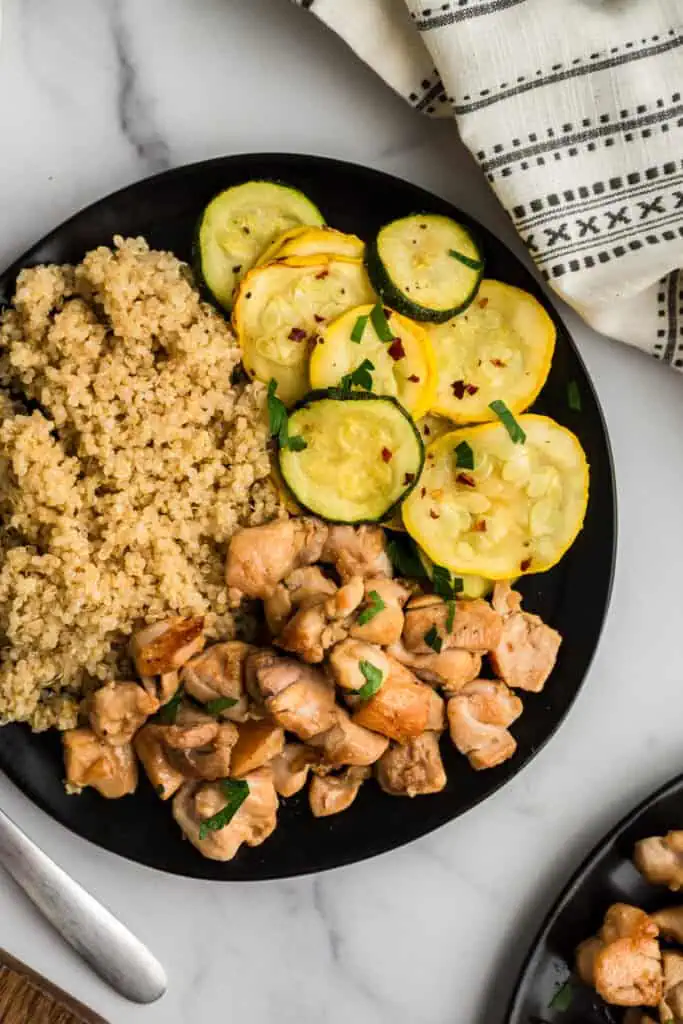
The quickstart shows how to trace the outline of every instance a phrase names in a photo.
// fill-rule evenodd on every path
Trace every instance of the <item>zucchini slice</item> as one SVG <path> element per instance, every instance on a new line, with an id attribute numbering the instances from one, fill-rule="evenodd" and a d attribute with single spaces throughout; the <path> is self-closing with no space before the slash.
<path id="1" fill-rule="evenodd" d="M 249 181 L 225 190 L 212 199 L 202 213 L 197 230 L 195 257 L 196 268 L 204 284 L 217 303 L 229 310 L 232 305 L 234 289 L 243 276 L 255 263 L 260 253 L 278 236 L 288 229 L 300 225 L 323 225 L 325 221 L 319 209 L 300 191 L 289 186 L 267 181 Z"/>
<path id="2" fill-rule="evenodd" d="M 373 300 L 374 296 L 364 266 L 358 262 L 321 258 L 319 262 L 303 256 L 299 261 L 286 260 L 254 268 L 240 283 L 233 311 L 233 325 L 242 349 L 244 366 L 248 373 L 265 383 L 274 378 L 278 383 L 277 394 L 290 407 L 309 391 L 309 355 L 326 323 L 348 309 Z"/>
<path id="3" fill-rule="evenodd" d="M 433 561 L 459 575 L 476 575 L 498 580 L 544 571 L 556 564 L 571 545 L 582 527 L 588 499 L 589 471 L 584 451 L 575 435 L 548 417 L 529 414 L 516 418 L 526 435 L 524 443 L 514 445 L 504 424 L 494 423 L 465 428 L 443 436 L 428 448 L 420 485 L 402 505 L 403 520 L 409 533 Z M 456 466 L 455 447 L 465 440 L 473 452 L 474 469 L 464 471 Z"/>
<path id="4" fill-rule="evenodd" d="M 322 333 L 321 342 L 313 351 L 310 364 L 310 379 L 313 388 L 325 388 L 338 386 L 344 376 L 354 372 L 366 359 L 372 363 L 372 389 L 375 394 L 395 396 L 413 417 L 420 417 L 430 408 L 435 399 L 437 374 L 431 344 L 425 331 L 418 325 L 388 309 L 383 311 L 393 339 L 389 343 L 378 336 L 371 317 L 373 305 L 363 305 L 347 311 L 329 324 Z"/>
<path id="5" fill-rule="evenodd" d="M 546 381 L 552 361 L 556 336 L 554 323 L 542 305 L 526 291 L 494 280 L 483 280 L 476 298 L 465 312 L 441 325 L 427 325 L 439 368 L 439 377 L 433 411 L 458 423 L 488 422 L 496 417 L 488 405 L 502 395 L 512 413 L 521 412 L 532 404 Z"/>
<path id="6" fill-rule="evenodd" d="M 430 214 L 406 216 L 383 227 L 368 248 L 367 257 L 368 271 L 375 288 L 384 301 L 401 313 L 421 321 L 444 322 L 468 306 L 476 294 L 484 269 L 483 254 L 467 229 L 446 216 Z"/>
<path id="7" fill-rule="evenodd" d="M 424 460 L 424 446 L 410 416 L 394 398 L 362 392 L 342 393 L 336 390 L 311 392 L 289 416 L 288 437 L 302 437 L 306 448 L 279 447 L 279 462 L 282 476 L 299 504 L 314 514 L 331 521 L 346 523 L 375 522 L 384 519 L 411 492 L 421 473 Z"/>

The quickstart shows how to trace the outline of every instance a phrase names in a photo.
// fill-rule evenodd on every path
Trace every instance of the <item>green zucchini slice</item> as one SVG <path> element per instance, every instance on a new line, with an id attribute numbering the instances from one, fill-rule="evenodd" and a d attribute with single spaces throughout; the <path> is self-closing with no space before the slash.
<path id="1" fill-rule="evenodd" d="M 375 288 L 388 305 L 413 319 L 438 323 L 446 321 L 468 306 L 476 294 L 484 269 L 483 254 L 468 229 L 444 215 L 422 214 L 408 216 L 385 225 L 368 247 L 367 258 L 368 272 Z"/>
<path id="2" fill-rule="evenodd" d="M 204 284 L 217 303 L 227 310 L 231 309 L 235 287 L 245 274 L 256 262 L 260 254 L 279 236 L 289 229 L 300 225 L 322 226 L 325 222 L 320 210 L 300 191 L 287 185 L 266 181 L 249 181 L 225 190 L 213 198 L 203 211 L 198 226 L 195 253 L 196 269 Z"/>
<path id="3" fill-rule="evenodd" d="M 362 392 L 342 392 L 336 389 L 311 392 L 290 415 L 288 425 L 289 445 L 279 449 L 279 463 L 282 476 L 298 503 L 306 509 L 326 520 L 344 523 L 377 522 L 390 515 L 392 511 L 412 490 L 418 481 L 424 462 L 424 445 L 412 419 L 396 399 Z M 292 446 L 291 438 L 303 439 Z"/>

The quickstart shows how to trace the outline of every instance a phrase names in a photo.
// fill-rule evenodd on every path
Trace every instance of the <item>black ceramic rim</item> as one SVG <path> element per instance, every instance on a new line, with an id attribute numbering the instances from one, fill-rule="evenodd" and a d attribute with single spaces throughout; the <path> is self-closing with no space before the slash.
<path id="1" fill-rule="evenodd" d="M 579 435 L 592 467 L 591 494 L 584 530 L 560 564 L 548 573 L 526 578 L 521 586 L 526 607 L 560 630 L 565 638 L 553 676 L 542 695 L 525 695 L 525 712 L 513 729 L 519 745 L 515 757 L 496 769 L 475 774 L 445 739 L 442 750 L 449 781 L 443 793 L 412 800 L 389 797 L 369 782 L 349 811 L 329 819 L 313 820 L 303 794 L 282 805 L 278 829 L 260 848 L 242 850 L 234 861 L 224 864 L 205 860 L 181 837 L 169 809 L 158 800 L 145 779 L 134 796 L 108 803 L 89 790 L 78 798 L 64 795 L 59 738 L 53 734 L 32 735 L 24 726 L 6 726 L 0 733 L 0 767 L 35 803 L 70 830 L 108 850 L 148 866 L 189 877 L 241 881 L 291 877 L 353 863 L 403 845 L 453 820 L 498 790 L 537 754 L 567 715 L 592 661 L 606 616 L 613 579 L 616 538 L 616 508 L 612 455 L 600 405 L 582 360 L 560 318 L 524 264 L 487 229 L 445 200 L 398 178 L 362 166 L 316 156 L 268 153 L 236 155 L 178 168 L 127 187 L 84 209 L 45 237 L 0 277 L 0 301 L 10 301 L 16 276 L 22 268 L 44 262 L 77 262 L 89 248 L 110 243 L 113 235 L 144 235 L 153 246 L 169 249 L 190 262 L 196 220 L 208 200 L 221 189 L 254 177 L 289 182 L 309 195 L 333 226 L 368 239 L 385 222 L 413 212 L 435 212 L 455 217 L 478 234 L 487 258 L 487 275 L 527 289 L 541 300 L 556 324 L 557 344 L 550 376 L 532 410 L 551 415 Z M 582 411 L 569 409 L 567 387 L 572 380 L 579 386 Z"/>

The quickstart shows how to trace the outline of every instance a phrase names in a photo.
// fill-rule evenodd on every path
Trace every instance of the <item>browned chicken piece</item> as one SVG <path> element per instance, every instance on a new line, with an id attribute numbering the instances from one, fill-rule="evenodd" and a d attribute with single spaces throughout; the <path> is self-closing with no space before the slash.
<path id="1" fill-rule="evenodd" d="M 230 766 L 230 774 L 234 777 L 241 777 L 269 763 L 271 759 L 282 753 L 285 743 L 284 729 L 275 722 L 267 719 L 247 721 L 240 726 L 238 739 L 232 751 Z"/>
<path id="2" fill-rule="evenodd" d="M 541 692 L 555 664 L 562 639 L 558 632 L 545 624 L 539 616 L 521 611 L 520 607 L 521 597 L 506 583 L 498 583 L 494 589 L 493 606 L 499 610 L 509 609 L 503 613 L 503 623 L 500 641 L 490 652 L 492 666 L 501 679 L 511 687 L 533 692 Z"/>
<path id="3" fill-rule="evenodd" d="M 162 706 L 170 701 L 177 691 L 180 684 L 180 677 L 179 672 L 174 670 L 163 674 L 157 677 L 147 676 L 141 678 L 141 683 L 146 693 L 157 702 L 157 706 Z"/>
<path id="4" fill-rule="evenodd" d="M 604 946 L 595 956 L 594 971 L 594 983 L 596 991 L 609 1004 L 621 1006 L 657 1006 L 662 998 L 663 982 L 661 955 L 657 938 L 659 929 L 652 918 L 638 908 L 616 903 L 608 910 L 599 936 Z"/>
<path id="5" fill-rule="evenodd" d="M 294 654 L 310 664 L 321 663 L 328 649 L 346 637 L 347 629 L 342 621 L 330 620 L 324 602 L 316 605 L 299 609 L 287 623 L 278 637 L 274 641 L 277 646 Z"/>
<path id="6" fill-rule="evenodd" d="M 495 767 L 511 757 L 516 749 L 516 742 L 507 729 L 519 716 L 523 709 L 522 701 L 501 681 L 479 679 L 467 684 L 457 695 L 449 699 L 447 709 L 451 738 L 458 751 L 467 756 L 472 767 L 479 770 Z"/>
<path id="7" fill-rule="evenodd" d="M 388 747 L 388 739 L 353 722 L 345 711 L 338 707 L 335 725 L 329 730 L 310 739 L 309 744 L 313 747 L 320 750 L 326 764 L 334 767 L 371 765 L 379 759 Z"/>
<path id="8" fill-rule="evenodd" d="M 484 653 L 496 647 L 500 641 L 502 626 L 501 616 L 484 600 L 456 600 L 452 628 L 448 631 L 449 606 L 442 598 L 427 595 L 412 598 L 406 607 L 403 640 L 404 647 L 411 652 L 418 654 L 433 654 L 433 648 L 424 638 L 434 628 L 441 641 L 442 649 L 461 648 L 477 653 Z"/>
<path id="9" fill-rule="evenodd" d="M 412 797 L 425 794 L 437 793 L 444 789 L 447 779 L 439 749 L 439 738 L 436 732 L 426 731 L 419 736 L 412 738 L 401 744 L 392 744 L 377 764 L 377 779 L 382 789 L 391 795 Z"/>
<path id="10" fill-rule="evenodd" d="M 404 624 L 403 607 L 411 594 L 404 585 L 395 580 L 379 577 L 370 577 L 365 580 L 364 594 L 365 602 L 351 629 L 351 637 L 386 646 L 400 642 Z M 374 611 L 368 621 L 362 622 L 363 618 Z"/>
<path id="11" fill-rule="evenodd" d="M 440 733 L 444 731 L 447 725 L 446 706 L 444 699 L 435 691 L 430 687 L 424 687 L 428 690 L 429 696 L 429 707 L 427 723 L 427 730 L 433 732 Z"/>
<path id="12" fill-rule="evenodd" d="M 186 783 L 173 799 L 173 815 L 187 837 L 203 856 L 217 861 L 227 861 L 233 858 L 243 843 L 253 847 L 260 845 L 270 836 L 276 827 L 278 800 L 273 781 L 272 771 L 268 768 L 261 768 L 245 777 L 249 787 L 249 794 L 228 824 L 222 828 L 208 833 L 204 839 L 199 838 L 201 824 L 222 810 L 226 805 L 226 796 L 219 783 Z"/>
<path id="13" fill-rule="evenodd" d="M 634 864 L 649 882 L 656 885 L 666 885 L 671 891 L 679 891 L 683 886 L 683 831 L 671 831 L 665 836 L 653 836 L 637 842 L 634 849 Z"/>
<path id="14" fill-rule="evenodd" d="M 141 678 L 160 675 L 177 670 L 193 656 L 202 650 L 205 642 L 204 632 L 204 620 L 202 616 L 184 617 L 176 616 L 145 627 L 134 634 L 131 641 L 131 652 L 137 671 Z"/>
<path id="15" fill-rule="evenodd" d="M 250 654 L 255 653 L 258 649 L 250 645 L 236 640 L 214 644 L 190 660 L 181 670 L 181 678 L 186 692 L 203 704 L 222 698 L 226 698 L 236 701 L 234 705 L 221 711 L 221 717 L 234 721 L 244 721 L 248 714 L 248 699 L 244 682 L 244 671 L 245 663 Z"/>
<path id="16" fill-rule="evenodd" d="M 309 802 L 312 813 L 316 817 L 330 816 L 344 811 L 349 808 L 356 798 L 362 784 L 370 776 L 370 769 L 366 767 L 350 767 L 338 775 L 314 776 L 309 787 Z"/>
<path id="17" fill-rule="evenodd" d="M 297 681 L 308 671 L 304 665 L 296 659 L 283 656 L 270 649 L 262 649 L 249 656 L 245 664 L 245 678 L 247 690 L 254 701 L 258 703 L 278 694 Z"/>
<path id="18" fill-rule="evenodd" d="M 578 975 L 583 982 L 590 987 L 594 987 L 595 981 L 595 966 L 597 955 L 603 948 L 604 944 L 602 940 L 596 936 L 593 936 L 580 943 L 576 950 L 575 959 L 576 970 Z"/>
<path id="19" fill-rule="evenodd" d="M 134 792 L 137 786 L 138 776 L 137 764 L 132 746 L 128 744 L 110 745 L 99 737 L 90 728 L 77 728 L 63 733 L 66 780 L 69 786 L 80 789 L 89 786 L 95 788 L 104 798 L 117 799 Z"/>
<path id="20" fill-rule="evenodd" d="M 656 923 L 661 933 L 665 938 L 670 939 L 683 946 L 683 906 L 675 906 L 663 909 L 656 912 L 651 915 L 652 920 Z"/>
<path id="21" fill-rule="evenodd" d="M 433 710 L 432 698 L 434 694 L 430 687 L 419 682 L 412 673 L 398 662 L 389 658 L 390 671 L 377 692 L 368 700 L 363 702 L 355 712 L 352 719 L 355 723 L 396 741 L 402 742 L 425 731 Z"/>
<path id="22" fill-rule="evenodd" d="M 360 667 L 360 662 L 366 662 L 378 669 L 386 677 L 390 670 L 390 661 L 386 653 L 379 646 L 354 639 L 347 639 L 333 647 L 329 655 L 328 665 L 334 680 L 342 689 L 353 692 L 361 689 L 366 685 L 367 681 Z"/>
<path id="23" fill-rule="evenodd" d="M 159 706 L 158 702 L 140 686 L 133 682 L 109 682 L 94 692 L 86 702 L 89 724 L 98 737 L 113 745 L 129 744 L 138 730 L 150 715 L 156 712 Z"/>
<path id="24" fill-rule="evenodd" d="M 328 534 L 328 526 L 311 516 L 278 520 L 261 526 L 246 528 L 237 532 L 230 542 L 226 565 L 226 581 L 228 586 L 251 598 L 267 598 L 273 594 L 277 585 L 297 569 L 319 562 Z"/>
<path id="25" fill-rule="evenodd" d="M 465 684 L 479 677 L 482 662 L 481 655 L 460 648 L 444 649 L 441 653 L 415 654 L 406 650 L 400 642 L 389 646 L 387 653 L 412 670 L 418 678 L 433 685 L 441 687 L 447 696 L 454 696 Z"/>
<path id="26" fill-rule="evenodd" d="M 359 527 L 338 525 L 331 526 L 319 560 L 333 565 L 344 583 L 354 576 L 392 576 L 391 563 L 386 551 L 384 530 L 380 527 L 371 525 L 363 525 Z"/>
<path id="27" fill-rule="evenodd" d="M 134 739 L 134 747 L 138 757 L 142 763 L 146 773 L 160 798 L 166 800 L 173 796 L 185 780 L 185 776 L 171 764 L 168 751 L 164 743 L 164 736 L 168 727 L 160 724 L 146 724 L 136 735 Z"/>
<path id="28" fill-rule="evenodd" d="M 271 763 L 275 787 L 278 794 L 286 798 L 294 795 L 304 788 L 312 765 L 318 761 L 318 754 L 303 744 L 294 742 L 288 742 L 281 753 L 274 757 Z"/>
<path id="29" fill-rule="evenodd" d="M 664 951 L 662 955 L 663 977 L 663 998 L 659 1005 L 659 1012 L 661 1024 L 679 1024 L 683 1019 L 683 954 L 671 951 Z"/>
<path id="30" fill-rule="evenodd" d="M 334 688 L 320 671 L 300 663 L 298 679 L 266 700 L 266 706 L 270 714 L 284 729 L 297 735 L 300 739 L 307 740 L 333 727 L 336 721 L 336 709 Z"/>
<path id="31" fill-rule="evenodd" d="M 331 596 L 325 602 L 325 612 L 330 620 L 347 618 L 357 610 L 363 600 L 365 593 L 364 579 L 359 576 L 354 576 L 345 583 Z"/>
<path id="32" fill-rule="evenodd" d="M 264 600 L 264 609 L 267 625 L 272 635 L 278 635 L 294 610 L 320 601 L 335 594 L 337 590 L 336 584 L 325 576 L 318 566 L 311 565 L 297 569 L 276 586 L 272 594 Z"/>
<path id="33" fill-rule="evenodd" d="M 166 727 L 163 739 L 171 765 L 189 779 L 205 779 L 211 781 L 224 778 L 231 774 L 232 751 L 238 741 L 238 729 L 232 722 L 220 721 L 187 705 L 181 705 L 176 718 L 176 724 Z"/>

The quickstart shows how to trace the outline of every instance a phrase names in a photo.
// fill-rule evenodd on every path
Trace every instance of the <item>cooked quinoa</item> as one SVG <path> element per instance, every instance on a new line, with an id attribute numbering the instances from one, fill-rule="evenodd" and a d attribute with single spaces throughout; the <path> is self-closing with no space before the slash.
<path id="1" fill-rule="evenodd" d="M 224 578 L 225 545 L 237 526 L 258 524 L 279 513 L 278 493 L 271 480 L 262 384 L 238 382 L 239 351 L 227 321 L 200 299 L 186 266 L 169 253 L 150 250 L 144 239 L 116 239 L 112 248 L 92 250 L 78 266 L 39 266 L 20 273 L 12 306 L 0 317 L 0 514 L 0 721 L 27 720 L 33 728 L 69 727 L 75 723 L 78 696 L 94 682 L 127 675 L 126 640 L 137 625 L 174 613 L 207 615 L 208 635 L 231 638 L 240 626 L 230 608 Z"/>

